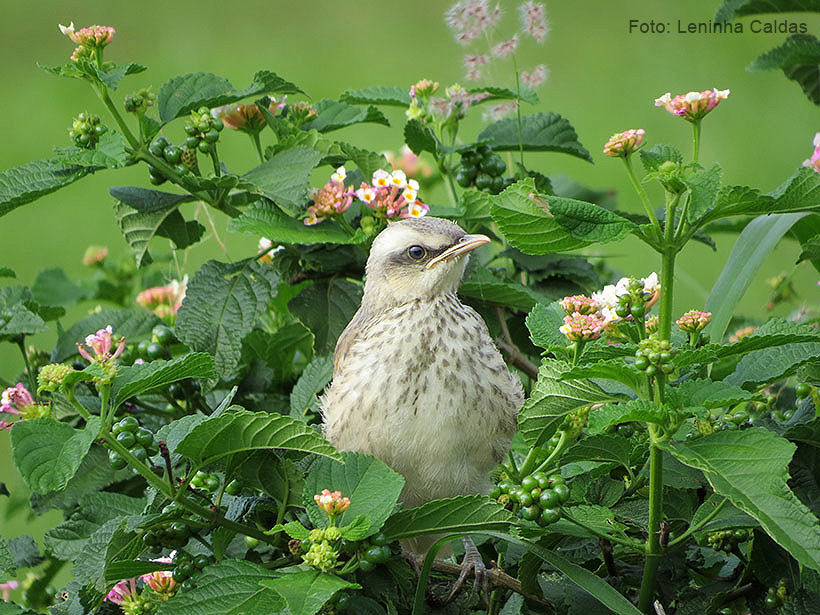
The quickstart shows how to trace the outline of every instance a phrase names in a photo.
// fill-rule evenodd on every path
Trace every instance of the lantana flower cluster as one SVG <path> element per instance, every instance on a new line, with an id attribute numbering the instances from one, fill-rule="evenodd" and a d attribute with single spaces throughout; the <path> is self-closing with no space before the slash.
<path id="1" fill-rule="evenodd" d="M 620 133 L 616 133 L 608 140 L 604 146 L 603 153 L 612 157 L 627 157 L 639 149 L 643 143 L 644 129 L 631 129 Z"/>
<path id="2" fill-rule="evenodd" d="M 373 173 L 370 184 L 364 183 L 355 192 L 356 198 L 378 214 L 390 219 L 401 218 L 416 218 L 425 216 L 429 211 L 429 206 L 419 199 L 419 183 L 413 179 L 408 179 L 403 171 L 397 170 L 390 173 L 380 168 Z"/>
<path id="3" fill-rule="evenodd" d="M 35 404 L 33 397 L 22 383 L 18 383 L 13 387 L 9 387 L 3 390 L 0 394 L 0 415 L 15 416 L 20 416 Z M 0 417 L 0 430 L 9 430 L 13 425 Z"/>
<path id="4" fill-rule="evenodd" d="M 110 325 L 92 334 L 85 337 L 85 345 L 78 343 L 76 344 L 79 354 L 85 359 L 90 362 L 95 362 L 102 365 L 110 364 L 118 358 L 123 352 L 125 348 L 125 338 L 121 337 L 116 341 L 117 345 L 113 353 L 111 350 L 115 341 L 113 337 L 113 329 Z M 88 353 L 91 349 L 94 354 Z"/>
<path id="5" fill-rule="evenodd" d="M 410 119 L 416 119 L 429 122 L 445 122 L 451 119 L 461 119 L 472 105 L 479 103 L 489 97 L 490 93 L 485 91 L 471 92 L 459 85 L 455 84 L 445 89 L 445 96 L 433 96 L 439 91 L 439 83 L 424 79 L 412 85 L 409 91 L 411 103 L 405 114 Z"/>
<path id="6" fill-rule="evenodd" d="M 323 489 L 320 493 L 314 495 L 314 500 L 321 510 L 323 510 L 331 519 L 348 509 L 351 503 L 349 497 L 343 497 L 340 491 L 331 491 L 328 489 Z"/>
<path id="7" fill-rule="evenodd" d="M 91 58 L 94 54 L 98 53 L 113 40 L 114 35 L 116 31 L 113 27 L 107 26 L 94 25 L 76 30 L 72 21 L 68 26 L 58 25 L 61 33 L 65 35 L 73 42 L 78 45 L 72 54 L 71 60 L 76 62 L 83 58 Z"/>
<path id="8" fill-rule="evenodd" d="M 267 122 L 256 104 L 231 103 L 211 110 L 212 117 L 222 121 L 225 127 L 250 134 L 256 133 L 265 128 Z M 287 107 L 286 103 L 272 98 L 268 106 L 268 110 L 275 115 Z"/>
<path id="9" fill-rule="evenodd" d="M 149 309 L 156 315 L 170 324 L 174 322 L 179 309 L 181 306 L 187 290 L 188 277 L 187 275 L 181 280 L 173 280 L 167 285 L 149 288 L 139 293 L 136 299 L 137 303 Z"/>
<path id="10" fill-rule="evenodd" d="M 804 161 L 802 164 L 804 167 L 808 167 L 819 173 L 820 173 L 820 132 L 817 132 L 813 140 L 813 144 L 814 150 L 810 158 Z"/>
<path id="11" fill-rule="evenodd" d="M 681 117 L 692 122 L 698 122 L 713 109 L 730 95 L 730 90 L 719 90 L 714 88 L 703 92 L 693 91 L 683 94 L 679 94 L 674 97 L 668 92 L 655 100 L 655 106 L 662 106 L 670 113 Z"/>
<path id="12" fill-rule="evenodd" d="M 698 332 L 704 329 L 711 319 L 712 313 L 695 310 L 693 309 L 682 315 L 676 322 L 676 323 L 681 330 L 685 332 Z"/>
<path id="13" fill-rule="evenodd" d="M 623 277 L 615 285 L 607 285 L 600 291 L 593 293 L 592 297 L 601 307 L 601 314 L 606 323 L 615 323 L 626 317 L 619 315 L 618 312 L 626 297 L 630 295 L 630 284 L 631 278 Z M 661 287 L 657 275 L 654 271 L 648 277 L 639 279 L 639 287 L 641 288 L 646 309 L 651 308 L 659 298 Z"/>
<path id="14" fill-rule="evenodd" d="M 401 170 L 408 176 L 419 176 L 425 178 L 432 176 L 434 171 L 432 166 L 415 154 L 405 143 L 397 154 L 391 151 L 387 151 L 383 152 L 384 157 L 394 170 Z"/>
<path id="15" fill-rule="evenodd" d="M 305 225 L 315 225 L 329 217 L 343 213 L 351 206 L 355 194 L 352 185 L 345 187 L 345 182 L 347 175 L 345 167 L 341 165 L 331 176 L 330 180 L 322 187 L 314 192 L 312 196 L 313 204 L 307 208 L 307 215 L 304 221 Z"/>

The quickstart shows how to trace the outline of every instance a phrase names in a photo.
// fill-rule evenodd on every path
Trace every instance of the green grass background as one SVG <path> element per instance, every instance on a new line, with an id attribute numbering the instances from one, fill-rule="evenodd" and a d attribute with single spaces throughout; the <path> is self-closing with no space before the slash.
<path id="1" fill-rule="evenodd" d="M 238 88 L 247 84 L 256 70 L 270 69 L 298 85 L 315 100 L 337 96 L 346 89 L 380 84 L 408 86 L 421 77 L 448 84 L 462 80 L 462 49 L 455 43 L 442 20 L 448 2 L 379 0 L 285 2 L 252 0 L 236 3 L 143 0 L 138 2 L 35 0 L 25 3 L 0 0 L 0 19 L 5 26 L 0 42 L 3 132 L 0 169 L 50 156 L 53 145 L 69 145 L 67 130 L 78 111 L 103 112 L 101 105 L 85 82 L 57 78 L 37 68 L 36 62 L 50 66 L 64 63 L 74 47 L 57 29 L 57 23 L 112 25 L 118 32 L 105 57 L 116 62 L 137 61 L 151 70 L 123 81 L 114 99 L 151 84 L 155 92 L 171 76 L 204 70 L 229 78 Z M 612 133 L 642 126 L 649 144 L 669 142 L 691 152 L 690 125 L 652 106 L 657 95 L 712 88 L 731 89 L 731 96 L 705 122 L 700 162 L 707 166 L 718 160 L 724 168 L 724 182 L 753 185 L 767 191 L 781 183 L 811 152 L 811 140 L 820 127 L 819 111 L 780 72 L 748 73 L 743 69 L 757 56 L 784 41 L 786 34 L 750 34 L 746 17 L 744 34 L 676 34 L 677 21 L 709 21 L 719 1 L 573 0 L 546 2 L 552 31 L 543 47 L 524 40 L 517 59 L 524 71 L 541 62 L 549 65 L 550 79 L 539 91 L 540 105 L 522 111 L 555 111 L 568 118 L 593 156 L 595 165 L 558 154 L 528 154 L 527 165 L 546 174 L 564 173 L 594 187 L 616 189 L 623 209 L 641 210 L 619 163 L 601 154 L 602 145 Z M 83 276 L 82 256 L 87 244 L 107 245 L 113 257 L 130 253 L 115 224 L 107 189 L 110 185 L 148 185 L 144 166 L 123 170 L 102 172 L 0 218 L 0 264 L 14 268 L 21 283 L 30 284 L 40 269 L 59 264 L 75 279 Z M 732 247 L 733 236 L 718 236 L 718 253 L 698 243 L 687 248 L 679 258 L 675 302 L 677 312 L 703 304 Z M 33 520 L 14 508 L 27 494 L 11 463 L 6 433 L 0 434 L 0 481 L 6 482 L 13 497 L 0 499 L 0 534 L 7 538 L 23 533 L 38 535 L 58 521 L 58 512 Z M 762 318 L 769 291 L 763 280 L 791 268 L 800 249 L 787 240 L 779 246 L 740 305 L 743 313 Z M 644 275 L 660 267 L 658 257 L 634 240 L 594 249 L 628 274 Z M 337 133 L 339 137 L 375 151 L 400 148 L 402 117 L 393 113 L 394 126 L 356 128 Z M 240 173 L 254 164 L 254 155 L 245 136 L 225 134 L 222 157 Z M 224 220 L 216 219 L 230 259 L 247 256 L 255 251 L 256 237 L 225 234 Z M 805 303 L 818 304 L 817 273 L 804 263 L 797 272 L 796 287 Z M 226 258 L 213 240 L 191 250 L 186 269 L 191 275 L 207 258 Z M 673 33 L 645 35 L 627 32 L 629 19 L 669 23 Z M 10 377 L 22 367 L 19 356 L 4 347 L 0 352 L 3 377 Z M 502 61 L 492 67 L 493 85 L 512 85 L 512 64 Z M 499 40 L 516 28 L 515 5 L 502 2 L 507 14 L 499 27 Z M 807 22 L 810 33 L 819 34 L 820 17 L 797 13 L 776 18 Z M 480 112 L 466 122 L 462 133 L 469 138 L 481 129 Z M 178 124 L 168 134 L 178 141 L 183 137 Z M 443 202 L 444 194 L 434 193 L 421 198 Z M 36 341 L 47 347 L 54 339 L 46 334 Z M 83 305 L 78 314 L 95 306 Z"/>

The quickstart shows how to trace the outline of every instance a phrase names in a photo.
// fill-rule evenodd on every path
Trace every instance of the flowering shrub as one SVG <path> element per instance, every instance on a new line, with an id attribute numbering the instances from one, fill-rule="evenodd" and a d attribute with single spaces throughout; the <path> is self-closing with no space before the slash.
<path id="1" fill-rule="evenodd" d="M 817 152 L 772 192 L 721 183 L 721 167 L 698 160 L 703 124 L 732 111 L 727 90 L 695 91 L 654 101 L 692 126 L 692 156 L 638 128 L 613 134 L 602 149 L 623 164 L 642 211 L 570 182 L 552 183 L 538 152 L 592 160 L 569 121 L 557 113 L 523 113 L 547 75 L 546 65 L 514 71 L 515 88 L 448 86 L 431 80 L 345 91 L 335 100 L 308 101 L 299 86 L 265 69 L 242 89 L 208 72 L 183 75 L 115 99 L 115 91 L 144 66 L 108 60 L 124 33 L 101 25 L 76 30 L 73 24 L 59 28 L 77 47 L 51 74 L 87 81 L 102 102 L 108 125 L 88 111 L 78 115 L 57 155 L 0 173 L 0 216 L 93 173 L 142 164 L 145 186 L 111 186 L 115 217 L 134 258 L 115 263 L 104 246 L 90 246 L 83 259 L 88 277 L 79 285 L 64 275 L 46 291 L 10 282 L 14 272 L 0 268 L 0 340 L 20 348 L 23 372 L 3 374 L 0 437 L 10 439 L 16 468 L 31 489 L 33 514 L 59 507 L 66 518 L 46 533 L 43 546 L 0 535 L 0 595 L 32 609 L 63 613 L 354 613 L 422 613 L 430 574 L 451 580 L 455 566 L 433 558 L 446 539 L 475 533 L 488 563 L 489 604 L 465 591 L 446 608 L 448 613 L 640 612 L 752 612 L 767 606 L 808 613 L 820 584 L 820 501 L 816 469 L 820 338 L 815 311 L 755 324 L 734 315 L 737 302 L 770 249 L 801 215 L 820 212 Z M 376 235 L 396 219 L 446 215 L 483 240 L 458 292 L 480 313 L 526 392 L 510 454 L 494 472 L 492 490 L 402 508 L 403 477 L 370 454 L 338 451 L 319 434 L 319 396 L 332 377 L 334 347 L 361 302 L 365 262 Z M 527 38 L 540 44 L 550 31 L 543 4 L 525 1 L 516 14 L 517 31 L 497 40 L 501 10 L 482 0 L 461 0 L 447 12 L 447 23 L 466 51 L 467 78 L 480 78 L 487 63 L 512 58 Z M 692 240 L 714 245 L 709 232 L 730 229 L 756 256 L 731 255 L 706 305 L 673 306 L 676 258 Z M 248 235 L 243 258 L 186 271 L 184 258 L 167 261 L 155 247 L 167 239 L 178 253 L 206 239 L 199 212 L 228 217 L 230 231 Z M 632 235 L 659 255 L 644 271 L 623 277 L 584 256 Z M 333 135 L 363 123 L 390 126 L 381 106 L 401 107 L 406 115 L 390 158 Z M 223 143 L 246 133 L 259 164 L 240 170 L 224 158 Z M 55 345 L 47 351 L 26 344 L 57 320 Z M 406 562 L 401 542 L 432 545 L 423 561 Z M 774 281 L 773 304 L 791 301 L 789 276 Z M 489 123 L 476 134 L 466 134 L 461 120 L 482 112 Z M 46 591 L 65 562 L 74 564 L 65 589 Z M 816 261 L 817 235 L 801 238 L 806 260 Z M 81 301 L 94 308 L 73 323 L 63 316 Z M 665 198 L 655 204 L 645 188 L 655 182 Z M 373 387 L 388 387 L 375 370 Z"/>

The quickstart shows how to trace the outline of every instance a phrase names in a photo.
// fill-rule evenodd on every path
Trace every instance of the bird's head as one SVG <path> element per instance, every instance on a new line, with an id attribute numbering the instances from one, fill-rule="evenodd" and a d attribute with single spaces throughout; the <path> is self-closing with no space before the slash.
<path id="1" fill-rule="evenodd" d="M 456 224 L 447 220 L 431 217 L 408 219 L 392 223 L 375 238 L 366 267 L 367 278 L 362 302 L 374 308 L 403 304 L 418 299 L 429 299 L 456 290 L 465 270 L 469 252 L 489 242 L 489 238 L 483 235 L 469 235 Z"/>

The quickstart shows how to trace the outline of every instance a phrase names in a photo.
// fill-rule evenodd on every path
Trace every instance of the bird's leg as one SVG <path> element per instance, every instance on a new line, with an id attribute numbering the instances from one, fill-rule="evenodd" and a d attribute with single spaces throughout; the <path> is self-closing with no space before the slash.
<path id="1" fill-rule="evenodd" d="M 468 536 L 464 536 L 463 541 L 465 553 L 464 557 L 460 566 L 460 573 L 447 600 L 448 602 L 453 599 L 461 589 L 466 579 L 472 571 L 475 580 L 474 587 L 482 597 L 485 602 L 488 602 L 489 588 L 489 577 L 487 569 L 479 552 L 473 540 Z"/>

